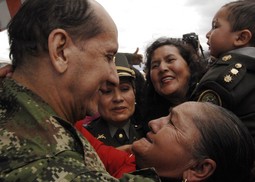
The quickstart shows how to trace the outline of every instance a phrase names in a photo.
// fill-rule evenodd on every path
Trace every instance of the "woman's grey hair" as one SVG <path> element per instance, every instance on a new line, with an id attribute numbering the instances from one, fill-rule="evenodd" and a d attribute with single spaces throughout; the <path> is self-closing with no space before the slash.
<path id="1" fill-rule="evenodd" d="M 199 131 L 200 135 L 199 139 L 193 149 L 193 155 L 197 160 L 201 160 L 209 158 L 215 161 L 217 166 L 215 171 L 208 181 L 223 182 L 241 182 L 248 181 L 250 174 L 251 169 L 253 165 L 254 157 L 254 146 L 253 139 L 251 135 L 245 126 L 240 119 L 231 112 L 219 106 L 209 103 L 202 103 L 203 105 L 201 108 L 200 114 L 196 115 L 192 118 L 196 127 Z"/>

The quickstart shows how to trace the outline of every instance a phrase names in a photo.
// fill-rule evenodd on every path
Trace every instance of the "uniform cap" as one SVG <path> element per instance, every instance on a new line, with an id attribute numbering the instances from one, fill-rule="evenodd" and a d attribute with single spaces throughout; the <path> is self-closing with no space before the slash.
<path id="1" fill-rule="evenodd" d="M 119 77 L 130 77 L 135 78 L 135 73 L 130 67 L 127 59 L 125 55 L 126 54 L 121 53 L 117 53 L 115 56 L 115 61 L 117 72 Z"/>

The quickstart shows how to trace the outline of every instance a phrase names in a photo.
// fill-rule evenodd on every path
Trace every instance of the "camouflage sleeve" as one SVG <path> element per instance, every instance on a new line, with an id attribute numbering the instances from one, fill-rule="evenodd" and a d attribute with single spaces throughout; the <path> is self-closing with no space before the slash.
<path id="1" fill-rule="evenodd" d="M 92 170 L 88 167 L 84 165 L 84 160 L 78 152 L 72 151 L 66 151 L 61 153 L 54 156 L 50 156 L 46 158 L 39 159 L 28 163 L 22 166 L 18 166 L 18 167 L 14 169 L 10 169 L 7 171 L 1 171 L 0 181 L 57 181 L 118 181 L 107 173 L 103 170 L 97 170 L 99 169 Z"/>
<path id="2" fill-rule="evenodd" d="M 124 174 L 122 178 L 121 177 L 120 182 L 125 182 L 129 181 L 136 182 L 159 182 L 161 181 L 159 177 L 154 169 L 155 168 L 148 168 L 144 169 L 138 170 L 132 173 L 126 174 Z"/>

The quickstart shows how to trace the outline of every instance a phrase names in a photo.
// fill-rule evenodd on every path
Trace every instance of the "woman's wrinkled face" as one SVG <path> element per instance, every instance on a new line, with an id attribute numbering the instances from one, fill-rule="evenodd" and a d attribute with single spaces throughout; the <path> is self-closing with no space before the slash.
<path id="1" fill-rule="evenodd" d="M 192 121 L 192 117 L 194 114 L 199 112 L 199 104 L 194 104 L 194 102 L 188 102 L 173 108 L 168 116 L 153 120 L 149 124 L 152 131 L 147 133 L 147 137 L 134 142 L 132 146 L 132 149 L 136 157 L 136 161 L 138 166 L 142 168 L 150 167 L 154 167 L 160 176 L 175 178 L 181 178 L 183 172 L 194 164 L 194 161 L 192 155 L 192 147 L 198 140 L 199 136 L 199 132 Z"/>
<path id="2" fill-rule="evenodd" d="M 98 109 L 101 116 L 103 118 L 107 121 L 111 123 L 116 125 L 123 124 L 130 119 L 130 118 L 133 114 L 135 109 L 135 94 L 134 89 L 129 78 L 126 78 L 120 77 L 120 84 L 118 85 L 114 85 L 110 83 L 105 84 L 101 89 L 101 92 L 99 96 Z"/>
<path id="3" fill-rule="evenodd" d="M 223 53 L 227 52 L 235 48 L 233 43 L 236 37 L 236 33 L 231 31 L 233 30 L 232 29 L 229 21 L 228 20 L 228 12 L 227 8 L 224 7 L 220 9 L 215 15 L 212 22 L 212 28 L 206 35 L 206 37 L 208 40 L 207 44 L 209 45 L 210 54 L 215 57 L 217 58 L 218 57 Z"/>
<path id="4" fill-rule="evenodd" d="M 165 45 L 160 47 L 155 50 L 152 56 L 151 64 L 151 68 L 150 75 L 152 83 L 157 93 L 168 99 L 169 98 L 175 97 L 179 97 L 184 98 L 186 95 L 188 88 L 188 84 L 190 76 L 190 72 L 189 67 L 186 62 L 180 54 L 178 49 L 174 46 L 170 45 Z"/>

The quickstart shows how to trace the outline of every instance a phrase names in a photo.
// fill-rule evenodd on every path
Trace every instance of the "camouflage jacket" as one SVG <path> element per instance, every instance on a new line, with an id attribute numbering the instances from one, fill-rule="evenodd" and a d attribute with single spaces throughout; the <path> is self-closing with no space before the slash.
<path id="1" fill-rule="evenodd" d="M 98 156 L 87 140 L 76 131 L 72 125 L 57 116 L 48 104 L 30 90 L 10 79 L 6 78 L 0 87 L 0 181 L 63 181 L 120 181 L 109 175 Z M 150 169 L 149 175 L 145 174 L 148 178 L 143 177 L 142 173 L 135 175 L 129 174 L 125 175 L 121 181 L 157 181 L 159 180 L 154 171 Z"/>

